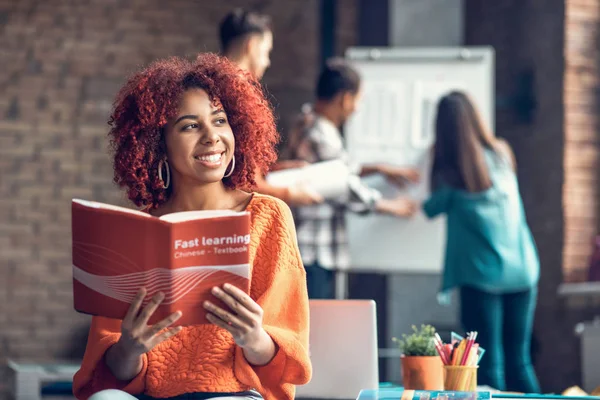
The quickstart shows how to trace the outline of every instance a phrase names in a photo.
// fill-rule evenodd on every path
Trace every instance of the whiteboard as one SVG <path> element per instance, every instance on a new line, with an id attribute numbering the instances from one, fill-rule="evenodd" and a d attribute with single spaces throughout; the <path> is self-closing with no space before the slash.
<path id="1" fill-rule="evenodd" d="M 350 48 L 345 55 L 360 73 L 362 79 L 361 98 L 357 111 L 346 124 L 344 132 L 351 161 L 363 164 L 382 162 L 418 168 L 422 178 L 420 183 L 401 189 L 391 186 L 380 175 L 364 178 L 365 183 L 382 191 L 385 197 L 394 197 L 402 193 L 420 202 L 426 200 L 430 194 L 429 181 L 431 162 L 431 150 L 434 140 L 434 122 L 437 103 L 440 97 L 454 89 L 464 90 L 474 99 L 486 123 L 493 129 L 494 93 L 494 54 L 492 48 L 483 47 L 444 48 Z M 440 217 L 430 221 L 421 213 L 409 220 L 379 215 L 359 216 L 348 212 L 347 221 L 352 271 L 364 271 L 438 273 L 442 271 L 446 237 L 445 217 Z"/>

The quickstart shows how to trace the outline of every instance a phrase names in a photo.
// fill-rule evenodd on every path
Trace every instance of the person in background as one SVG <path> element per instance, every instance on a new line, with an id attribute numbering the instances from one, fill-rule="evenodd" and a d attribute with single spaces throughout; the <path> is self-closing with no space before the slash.
<path id="1" fill-rule="evenodd" d="M 268 16 L 255 12 L 247 11 L 239 8 L 233 10 L 225 16 L 220 25 L 219 32 L 222 54 L 238 65 L 242 69 L 250 74 L 260 81 L 270 64 L 270 55 L 273 45 L 273 37 L 271 20 Z M 265 171 L 256 174 L 257 190 L 261 193 L 270 195 L 282 199 L 291 206 L 306 205 L 320 203 L 323 199 L 316 193 L 301 185 L 296 185 L 285 187 L 278 187 L 268 184 L 264 176 Z M 280 161 L 274 166 L 273 170 L 303 167 L 306 163 L 297 160 Z"/>
<path id="2" fill-rule="evenodd" d="M 346 152 L 340 130 L 348 118 L 355 112 L 360 94 L 360 76 L 352 67 L 343 60 L 335 58 L 329 60 L 320 73 L 316 87 L 316 98 L 312 109 L 305 107 L 296 127 L 290 138 L 286 152 L 289 157 L 312 163 L 335 160 L 342 160 L 349 165 L 352 172 L 348 186 L 348 194 L 322 204 L 312 206 L 298 207 L 295 212 L 300 250 L 307 274 L 309 298 L 320 298 L 329 299 L 335 297 L 335 272 L 347 270 L 350 262 L 345 222 L 346 210 L 361 213 L 377 212 L 402 217 L 411 215 L 416 204 L 404 198 L 384 199 L 379 192 L 362 184 L 360 176 L 378 173 L 382 174 L 394 182 L 418 181 L 417 171 L 381 164 L 353 167 Z"/>
<path id="3" fill-rule="evenodd" d="M 304 269 L 300 257 L 290 208 L 279 199 L 251 192 L 257 166 L 265 167 L 276 160 L 275 144 L 278 139 L 273 113 L 257 81 L 239 74 L 239 68 L 226 59 L 212 54 L 203 54 L 194 62 L 176 58 L 158 61 L 132 76 L 118 94 L 110 121 L 110 136 L 115 151 L 114 158 L 115 182 L 127 189 L 129 200 L 156 217 L 169 213 L 202 210 L 220 210 L 247 211 L 251 214 L 250 273 L 250 294 L 227 284 L 210 289 L 215 301 L 206 301 L 196 312 L 206 314 L 209 324 L 182 327 L 174 325 L 181 316 L 180 311 L 153 325 L 148 325 L 148 320 L 164 299 L 166 294 L 156 293 L 145 302 L 146 290 L 141 289 L 123 320 L 93 317 L 84 358 L 80 369 L 74 377 L 73 388 L 77 399 L 135 399 L 167 398 L 172 399 L 247 399 L 290 400 L 294 398 L 295 385 L 308 383 L 312 373 L 308 350 L 308 299 Z"/>
<path id="4" fill-rule="evenodd" d="M 271 20 L 268 16 L 255 12 L 248 11 L 238 8 L 228 13 L 221 22 L 219 29 L 219 34 L 222 54 L 241 68 L 247 71 L 259 81 L 263 76 L 270 64 L 270 55 L 273 45 L 273 35 L 272 31 Z"/>
<path id="5" fill-rule="evenodd" d="M 478 377 L 480 383 L 496 389 L 538 394 L 540 389 L 532 364 L 530 351 L 539 274 L 539 261 L 535 243 L 527 223 L 515 171 L 515 159 L 508 143 L 495 137 L 484 124 L 473 102 L 464 92 L 451 92 L 440 100 L 435 123 L 436 138 L 431 179 L 432 194 L 422 207 L 428 217 L 433 218 L 441 214 L 447 214 L 447 240 L 442 285 L 443 293 L 457 287 L 461 293 L 460 318 L 465 331 L 478 331 L 478 342 L 486 351 L 479 368 Z"/>

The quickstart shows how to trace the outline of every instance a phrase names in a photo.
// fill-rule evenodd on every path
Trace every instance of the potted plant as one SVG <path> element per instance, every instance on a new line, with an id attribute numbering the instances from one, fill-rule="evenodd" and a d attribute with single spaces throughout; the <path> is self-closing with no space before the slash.
<path id="1" fill-rule="evenodd" d="M 420 329 L 413 325 L 411 335 L 403 334 L 401 339 L 393 338 L 392 340 L 397 343 L 402 353 L 401 357 L 402 379 L 403 385 L 405 389 L 414 390 L 443 390 L 444 385 L 443 366 L 442 360 L 436 350 L 434 342 L 434 337 L 436 332 L 434 327 L 430 325 L 421 325 Z"/>

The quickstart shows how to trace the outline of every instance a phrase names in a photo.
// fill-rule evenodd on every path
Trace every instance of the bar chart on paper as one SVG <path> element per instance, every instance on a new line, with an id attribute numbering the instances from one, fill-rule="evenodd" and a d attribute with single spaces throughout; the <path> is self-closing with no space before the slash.
<path id="1" fill-rule="evenodd" d="M 400 188 L 391 185 L 381 176 L 365 177 L 365 183 L 378 189 L 388 198 L 404 194 L 422 203 L 430 195 L 429 179 L 432 159 L 431 153 L 435 138 L 434 124 L 436 109 L 439 99 L 453 90 L 465 91 L 477 102 L 486 123 L 493 127 L 493 50 L 487 48 L 401 49 L 379 49 L 374 53 L 372 49 L 357 48 L 348 50 L 347 56 L 362 76 L 362 97 L 357 111 L 345 128 L 345 135 L 351 160 L 360 164 L 383 163 L 416 168 L 422 177 L 419 183 Z M 353 270 L 388 272 L 425 272 L 436 273 L 441 271 L 445 241 L 445 221 L 443 217 L 428 221 L 421 212 L 411 219 L 402 219 L 379 215 L 361 216 L 347 214 L 348 232 Z"/>

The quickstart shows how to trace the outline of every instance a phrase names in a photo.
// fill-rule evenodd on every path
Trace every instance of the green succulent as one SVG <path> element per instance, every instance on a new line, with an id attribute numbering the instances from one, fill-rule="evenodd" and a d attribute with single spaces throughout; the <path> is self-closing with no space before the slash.
<path id="1" fill-rule="evenodd" d="M 422 325 L 419 330 L 414 324 L 412 327 L 413 333 L 409 334 L 403 334 L 402 339 L 392 338 L 392 339 L 398 346 L 404 356 L 434 356 L 438 355 L 434 342 L 434 336 L 436 332 L 435 328 L 430 325 Z"/>

